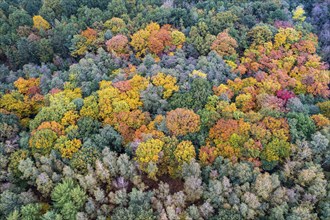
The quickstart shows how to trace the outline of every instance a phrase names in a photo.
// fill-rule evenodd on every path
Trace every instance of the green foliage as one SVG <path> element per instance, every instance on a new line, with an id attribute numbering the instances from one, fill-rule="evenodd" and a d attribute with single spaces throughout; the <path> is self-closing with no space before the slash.
<path id="1" fill-rule="evenodd" d="M 8 190 L 6 190 L 0 194 L 0 214 L 1 212 L 3 216 L 6 216 L 12 212 L 18 209 L 22 204 L 22 203 L 19 199 L 19 195 L 16 194 Z"/>
<path id="2" fill-rule="evenodd" d="M 132 192 L 129 195 L 129 199 L 128 208 L 123 207 L 119 207 L 116 209 L 111 217 L 111 219 L 118 220 L 125 218 L 131 220 L 136 220 L 134 219 L 143 220 L 152 220 L 156 219 L 149 203 L 152 195 L 150 192 L 143 192 L 133 188 Z"/>
<path id="3" fill-rule="evenodd" d="M 206 79 L 200 78 L 196 78 L 192 81 L 190 90 L 186 92 L 178 92 L 173 95 L 169 100 L 169 102 L 171 109 L 182 108 L 193 109 L 196 111 L 203 108 L 207 101 L 208 97 L 212 94 L 211 85 Z"/>
<path id="4" fill-rule="evenodd" d="M 98 134 L 96 134 L 93 138 L 93 142 L 94 142 L 96 147 L 101 151 L 106 147 L 108 147 L 112 150 L 117 152 L 121 152 L 122 148 L 122 144 L 123 140 L 122 136 L 112 127 L 109 125 L 105 125 L 104 127 L 100 129 Z"/>
<path id="5" fill-rule="evenodd" d="M 17 134 L 19 130 L 19 122 L 18 118 L 14 115 L 10 114 L 1 114 L 0 112 L 0 141 L 2 141 L 14 138 Z"/>
<path id="6" fill-rule="evenodd" d="M 41 211 L 42 207 L 40 204 L 36 203 L 37 204 L 30 204 L 23 206 L 22 205 L 21 211 L 21 215 L 22 219 L 31 220 L 37 220 L 39 219 L 41 215 Z"/>
<path id="7" fill-rule="evenodd" d="M 210 34 L 209 31 L 207 24 L 204 22 L 200 22 L 195 26 L 191 27 L 191 29 L 189 35 L 190 36 L 189 41 L 201 55 L 206 55 L 209 53 L 211 44 L 215 40 L 216 36 Z"/>
<path id="8" fill-rule="evenodd" d="M 29 152 L 26 150 L 20 149 L 11 154 L 9 158 L 8 170 L 12 172 L 15 178 L 18 178 L 23 174 L 19 171 L 18 166 L 21 160 L 25 160 L 29 155 Z"/>
<path id="9" fill-rule="evenodd" d="M 65 179 L 67 180 L 63 180 L 63 182 L 56 185 L 51 194 L 51 198 L 54 203 L 54 207 L 61 213 L 64 219 L 72 220 L 76 218 L 75 217 L 77 213 L 83 206 L 84 205 L 87 198 L 85 191 L 82 190 L 79 185 L 78 185 L 71 179 Z"/>
<path id="10" fill-rule="evenodd" d="M 90 165 L 93 166 L 96 160 L 100 155 L 99 151 L 96 149 L 92 147 L 84 147 L 74 154 L 70 162 L 71 165 L 77 172 L 85 174 L 87 172 L 87 168 L 89 164 Z"/>
<path id="11" fill-rule="evenodd" d="M 92 136 L 92 135 L 97 133 L 101 124 L 100 122 L 90 117 L 83 117 L 79 119 L 77 123 L 78 127 L 79 137 L 85 139 Z"/>
<path id="12" fill-rule="evenodd" d="M 312 134 L 316 132 L 316 127 L 313 120 L 307 115 L 305 115 L 302 113 L 290 113 L 286 116 L 288 117 L 288 122 L 290 126 L 290 131 L 292 140 L 291 141 L 293 142 L 297 140 L 308 140 L 310 139 Z"/>

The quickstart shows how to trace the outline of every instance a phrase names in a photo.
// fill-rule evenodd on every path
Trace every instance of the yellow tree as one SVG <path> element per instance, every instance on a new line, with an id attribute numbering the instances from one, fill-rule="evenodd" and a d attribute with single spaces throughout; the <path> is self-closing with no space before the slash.
<path id="1" fill-rule="evenodd" d="M 304 16 L 305 12 L 302 6 L 298 6 L 293 12 L 293 20 L 303 22 L 306 18 L 306 16 Z"/>
<path id="2" fill-rule="evenodd" d="M 150 139 L 140 144 L 139 145 L 136 151 L 136 159 L 138 162 L 141 170 L 147 172 L 149 177 L 153 179 L 156 179 L 156 175 L 158 171 L 158 169 L 157 165 L 159 162 L 159 156 L 161 151 L 162 151 L 164 144 L 164 142 L 158 139 Z"/>
<path id="3" fill-rule="evenodd" d="M 50 29 L 51 26 L 50 25 L 43 17 L 39 15 L 35 15 L 33 18 L 33 27 L 39 30 L 44 29 L 42 30 L 46 30 Z"/>
<path id="4" fill-rule="evenodd" d="M 177 81 L 178 80 L 174 77 L 170 75 L 167 75 L 161 72 L 159 73 L 153 77 L 152 78 L 152 83 L 156 86 L 160 86 L 164 88 L 163 94 L 163 98 L 167 99 L 171 96 L 174 91 L 178 91 L 179 90 L 179 86 L 175 85 Z"/>

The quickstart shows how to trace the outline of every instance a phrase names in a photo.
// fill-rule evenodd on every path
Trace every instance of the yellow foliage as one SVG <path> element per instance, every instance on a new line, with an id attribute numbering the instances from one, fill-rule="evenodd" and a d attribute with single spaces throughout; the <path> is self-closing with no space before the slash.
<path id="1" fill-rule="evenodd" d="M 230 100 L 232 98 L 234 94 L 230 87 L 224 84 L 220 84 L 218 87 L 214 87 L 213 90 L 216 96 L 226 95 Z"/>
<path id="2" fill-rule="evenodd" d="M 37 130 L 48 129 L 52 130 L 53 131 L 59 136 L 63 135 L 64 133 L 64 127 L 60 124 L 54 121 L 49 122 L 47 121 L 48 122 L 43 122 L 38 126 Z M 32 131 L 31 133 L 32 135 L 37 131 Z"/>
<path id="3" fill-rule="evenodd" d="M 225 118 L 233 118 L 233 113 L 237 110 L 236 105 L 235 103 L 230 103 L 230 105 L 228 101 L 219 101 L 217 104 L 216 108 L 217 112 L 221 113 L 221 116 Z"/>
<path id="4" fill-rule="evenodd" d="M 247 93 L 249 94 L 241 94 L 237 96 L 235 100 L 236 100 L 236 104 L 238 108 L 239 107 L 243 112 L 248 112 L 246 111 L 252 110 L 255 105 L 255 103 L 251 94 Z"/>
<path id="5" fill-rule="evenodd" d="M 194 77 L 198 77 L 206 79 L 207 78 L 207 74 L 204 73 L 200 71 L 194 70 L 193 70 L 191 74 L 188 76 Z"/>
<path id="6" fill-rule="evenodd" d="M 225 60 L 226 64 L 232 68 L 232 69 L 236 69 L 237 68 L 237 64 L 234 62 L 230 60 Z"/>
<path id="7" fill-rule="evenodd" d="M 108 81 L 102 80 L 99 84 L 100 90 L 110 87 L 112 85 L 112 81 Z"/>
<path id="8" fill-rule="evenodd" d="M 33 87 L 38 87 L 40 83 L 40 78 L 31 78 L 26 80 L 21 77 L 19 79 L 14 82 L 15 87 L 17 88 L 20 93 L 25 95 L 29 93 L 29 89 Z"/>
<path id="9" fill-rule="evenodd" d="M 66 112 L 63 116 L 62 121 L 61 119 L 61 124 L 64 126 L 75 125 L 78 119 L 79 119 L 79 115 L 74 111 L 73 110 Z"/>
<path id="10" fill-rule="evenodd" d="M 71 89 L 67 88 L 68 89 L 64 89 L 61 93 L 65 96 L 64 97 L 70 98 L 68 99 L 71 101 L 77 98 L 82 98 L 82 95 L 81 88 L 75 88 Z"/>
<path id="11" fill-rule="evenodd" d="M 119 94 L 119 90 L 111 86 L 108 88 L 106 88 L 98 91 L 99 101 L 99 113 L 101 118 L 103 119 L 108 118 L 112 116 L 113 110 L 112 104 L 114 96 L 116 96 L 116 94 Z"/>
<path id="12" fill-rule="evenodd" d="M 97 91 L 98 95 L 98 101 L 99 115 L 102 120 L 106 119 L 112 121 L 113 113 L 127 112 L 138 109 L 143 104 L 140 99 L 140 91 L 145 90 L 149 83 L 147 79 L 141 76 L 136 74 L 133 78 L 127 81 L 121 81 L 123 82 L 121 91 L 120 88 L 116 88 L 111 82 L 103 81 L 100 84 L 100 89 L 101 90 Z"/>
<path id="13" fill-rule="evenodd" d="M 33 150 L 41 150 L 42 153 L 49 153 L 53 146 L 55 142 L 58 137 L 56 133 L 50 129 L 42 129 L 37 131 L 30 137 L 29 144 L 32 149 L 33 147 Z"/>
<path id="14" fill-rule="evenodd" d="M 140 29 L 142 30 L 140 30 L 136 32 L 131 36 L 131 40 L 130 45 L 135 49 L 136 53 L 136 57 L 140 57 L 146 55 L 146 51 L 148 47 L 148 41 L 150 34 L 150 32 L 146 30 Z"/>
<path id="15" fill-rule="evenodd" d="M 147 172 L 149 177 L 155 179 L 158 169 L 157 164 L 159 161 L 159 155 L 163 148 L 164 144 L 164 142 L 158 139 L 150 139 L 145 142 L 141 143 L 140 143 L 136 151 L 136 159 L 138 162 L 140 166 L 141 170 Z M 149 168 L 152 167 L 152 169 Z"/>
<path id="16" fill-rule="evenodd" d="M 239 93 L 244 88 L 256 85 L 257 84 L 257 80 L 256 79 L 252 77 L 250 77 L 243 79 L 243 80 L 239 78 L 235 78 L 234 81 L 230 80 L 227 81 L 228 86 L 234 93 L 235 94 Z"/>
<path id="17" fill-rule="evenodd" d="M 241 155 L 240 148 L 236 148 L 225 143 L 217 143 L 216 147 L 219 154 L 220 155 L 224 157 L 229 158 L 233 160 L 237 160 L 240 156 Z"/>
<path id="18" fill-rule="evenodd" d="M 275 79 L 268 78 L 262 81 L 263 82 L 258 82 L 257 85 L 258 85 L 260 89 L 260 93 L 274 94 L 274 93 L 282 88 L 282 85 Z"/>
<path id="19" fill-rule="evenodd" d="M 151 33 L 153 31 L 158 31 L 160 29 L 160 25 L 158 23 L 152 22 L 150 24 L 149 23 L 145 29 L 149 32 Z"/>
<path id="20" fill-rule="evenodd" d="M 130 107 L 128 103 L 127 105 L 127 102 L 123 100 L 119 100 L 117 101 L 113 101 L 112 104 L 113 108 L 113 112 L 117 113 L 122 112 L 128 112 L 130 111 Z"/>
<path id="21" fill-rule="evenodd" d="M 166 75 L 163 73 L 159 73 L 153 77 L 152 78 L 152 83 L 156 86 L 160 86 L 164 88 L 163 94 L 163 98 L 167 99 L 168 98 L 171 96 L 174 91 L 178 91 L 179 90 L 179 86 L 175 85 L 177 81 L 177 79 L 176 78 L 170 75 Z"/>
<path id="22" fill-rule="evenodd" d="M 306 19 L 306 16 L 304 16 L 305 12 L 302 6 L 298 6 L 293 12 L 293 20 L 294 20 L 302 22 Z"/>
<path id="23" fill-rule="evenodd" d="M 319 114 L 315 115 L 311 116 L 311 117 L 314 121 L 318 128 L 323 128 L 321 127 L 329 126 L 330 124 L 330 120 L 328 118 L 321 114 Z"/>
<path id="24" fill-rule="evenodd" d="M 191 141 L 183 141 L 179 143 L 174 152 L 174 155 L 177 161 L 181 164 L 185 163 L 184 162 L 188 163 L 197 156 L 196 155 L 195 149 Z"/>
<path id="25" fill-rule="evenodd" d="M 108 20 L 104 23 L 104 27 L 105 27 L 111 30 L 111 31 L 114 35 L 123 31 L 126 27 L 125 21 L 123 19 L 115 17 L 114 17 L 109 20 Z"/>
<path id="26" fill-rule="evenodd" d="M 39 30 L 41 30 L 39 29 L 47 30 L 51 27 L 49 23 L 41 16 L 39 15 L 35 15 L 33 18 L 33 27 Z"/>
<path id="27" fill-rule="evenodd" d="M 158 139 L 150 139 L 140 144 L 139 145 L 136 151 L 136 156 L 138 161 L 142 163 L 157 162 L 159 158 L 159 154 L 161 151 L 164 145 L 164 142 Z"/>
<path id="28" fill-rule="evenodd" d="M 302 34 L 292 28 L 280 28 L 278 32 L 275 36 L 275 40 L 274 47 L 277 49 L 282 46 L 284 46 L 285 49 L 289 49 L 290 48 L 292 43 L 296 42 L 300 39 L 301 35 Z"/>
<path id="29" fill-rule="evenodd" d="M 133 89 L 137 91 L 141 91 L 146 89 L 149 83 L 149 81 L 145 78 L 137 74 L 135 75 L 134 75 L 132 79 L 129 81 L 131 86 L 132 86 Z"/>
<path id="30" fill-rule="evenodd" d="M 55 148 L 59 150 L 63 158 L 72 158 L 72 155 L 76 152 L 78 151 L 82 144 L 80 140 L 78 139 L 68 140 L 67 137 L 63 136 L 58 139 L 56 145 L 55 143 Z"/>
<path id="31" fill-rule="evenodd" d="M 97 99 L 95 96 L 89 96 L 84 99 L 84 104 L 81 110 L 80 111 L 80 115 L 86 117 L 90 117 L 95 119 L 97 118 L 99 113 Z"/>
<path id="32" fill-rule="evenodd" d="M 172 44 L 176 45 L 174 46 L 179 46 L 183 44 L 186 40 L 186 39 L 185 35 L 181 32 L 177 30 L 174 30 L 171 34 L 172 40 Z"/>
<path id="33" fill-rule="evenodd" d="M 0 100 L 0 108 L 2 108 L 8 111 L 18 115 L 20 117 L 26 117 L 30 115 L 31 111 L 31 107 L 29 102 L 25 102 L 25 97 L 21 94 L 17 92 L 11 92 L 13 93 L 3 95 Z"/>

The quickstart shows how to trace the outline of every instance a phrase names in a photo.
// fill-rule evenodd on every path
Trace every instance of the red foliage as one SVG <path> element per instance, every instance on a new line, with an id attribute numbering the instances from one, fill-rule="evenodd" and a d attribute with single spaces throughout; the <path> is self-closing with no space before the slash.
<path id="1" fill-rule="evenodd" d="M 286 90 L 278 90 L 276 93 L 276 95 L 277 97 L 282 99 L 286 101 L 291 98 L 295 97 L 294 93 L 290 91 Z"/>
<path id="2" fill-rule="evenodd" d="M 49 93 L 49 94 L 53 95 L 62 91 L 63 90 L 61 90 L 57 88 L 54 88 L 50 90 Z"/>

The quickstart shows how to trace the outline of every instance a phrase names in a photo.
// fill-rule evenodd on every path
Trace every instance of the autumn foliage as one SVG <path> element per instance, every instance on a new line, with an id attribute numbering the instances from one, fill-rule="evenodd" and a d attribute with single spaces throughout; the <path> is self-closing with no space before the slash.
<path id="1" fill-rule="evenodd" d="M 167 53 L 176 49 L 177 48 L 181 48 L 185 40 L 184 34 L 174 29 L 169 25 L 165 25 L 161 27 L 156 23 L 149 23 L 146 28 L 138 31 L 131 36 L 132 40 L 131 40 L 130 44 L 136 52 L 136 57 L 143 57 L 149 52 L 158 56 L 163 53 Z"/>
<path id="2" fill-rule="evenodd" d="M 36 29 L 41 30 L 41 29 L 46 30 L 50 29 L 51 26 L 50 25 L 43 17 L 39 15 L 35 15 L 33 18 L 33 25 Z"/>
<path id="3" fill-rule="evenodd" d="M 167 113 L 166 118 L 166 125 L 169 130 L 173 135 L 178 136 L 185 135 L 189 133 L 193 133 L 199 131 L 200 127 L 200 116 L 196 114 L 192 111 L 187 109 L 178 108 Z"/>
<path id="4" fill-rule="evenodd" d="M 220 56 L 225 57 L 235 56 L 236 54 L 235 48 L 239 47 L 235 39 L 230 36 L 227 31 L 225 31 L 218 34 L 216 39 L 213 43 L 212 42 L 211 49 L 216 51 Z"/>

